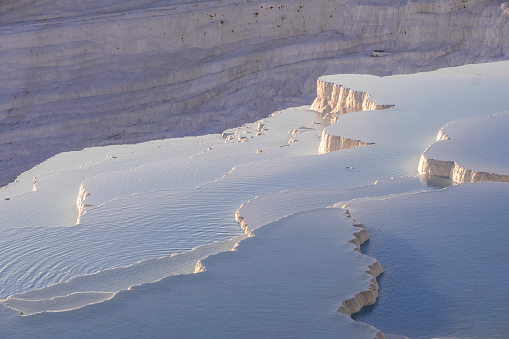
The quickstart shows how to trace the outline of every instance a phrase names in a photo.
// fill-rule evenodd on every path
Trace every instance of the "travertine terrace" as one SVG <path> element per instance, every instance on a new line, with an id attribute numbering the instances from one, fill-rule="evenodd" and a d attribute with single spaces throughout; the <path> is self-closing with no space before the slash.
<path id="1" fill-rule="evenodd" d="M 468 63 L 496 60 L 507 55 L 509 43 L 508 3 L 477 0 L 409 1 L 267 1 L 213 1 L 209 2 L 165 1 L 120 2 L 111 0 L 97 4 L 87 1 L 61 1 L 57 7 L 50 0 L 5 2 L 0 5 L 0 99 L 0 162 L 2 169 L 0 184 L 6 184 L 22 171 L 59 152 L 97 145 L 138 142 L 153 139 L 221 131 L 265 116 L 274 110 L 308 103 L 314 95 L 316 78 L 321 75 L 344 72 L 380 74 L 409 73 Z"/>
<path id="2" fill-rule="evenodd" d="M 418 167 L 419 174 L 425 178 L 436 176 L 449 178 L 456 183 L 487 181 L 502 182 L 509 182 L 509 170 L 507 146 L 507 129 L 509 118 L 509 114 L 507 112 L 483 118 L 460 119 L 446 125 L 438 132 L 437 142 L 432 145 L 422 154 Z"/>

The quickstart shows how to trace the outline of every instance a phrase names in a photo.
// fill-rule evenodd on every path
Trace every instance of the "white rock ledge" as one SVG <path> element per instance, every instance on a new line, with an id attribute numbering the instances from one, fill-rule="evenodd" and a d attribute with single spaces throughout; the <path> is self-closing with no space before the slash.
<path id="1" fill-rule="evenodd" d="M 450 178 L 455 183 L 488 181 L 497 182 L 509 182 L 509 166 L 507 146 L 509 139 L 506 132 L 509 121 L 509 113 L 507 112 L 488 117 L 467 119 L 462 119 L 449 123 L 439 131 L 436 142 L 425 150 L 420 159 L 418 171 L 424 181 L 433 176 Z"/>
<path id="2" fill-rule="evenodd" d="M 467 169 L 463 167 L 454 161 L 446 161 L 428 158 L 423 154 L 420 159 L 418 170 L 420 175 L 426 178 L 432 176 L 446 177 L 450 178 L 453 182 L 458 183 L 490 181 L 493 182 L 509 182 L 509 175 L 505 175 L 494 173 L 484 172 Z"/>
<path id="3" fill-rule="evenodd" d="M 359 111 L 378 110 L 389 109 L 395 105 L 379 105 L 369 99 L 370 95 L 366 92 L 354 90 L 335 83 L 324 81 L 318 78 L 317 85 L 317 96 L 310 109 L 326 115 L 333 122 L 337 122 L 340 116 L 344 114 Z M 330 134 L 329 134 L 325 128 L 322 132 L 318 153 L 323 154 L 343 149 L 348 149 L 360 146 L 371 145 L 375 143 L 358 140 Z"/>
<path id="4" fill-rule="evenodd" d="M 334 135 L 331 135 L 326 132 L 326 129 L 324 129 L 321 136 L 321 140 L 318 151 L 319 154 L 323 154 L 343 149 L 347 149 L 354 148 L 360 146 L 372 145 L 375 143 L 365 142 L 358 140 L 352 139 Z"/>
<path id="5" fill-rule="evenodd" d="M 384 272 L 383 268 L 379 262 L 375 261 L 374 263 L 368 266 L 368 270 L 365 272 L 372 276 L 371 283 L 368 290 L 358 292 L 353 298 L 343 301 L 341 306 L 338 310 L 338 312 L 349 316 L 354 313 L 358 312 L 365 306 L 374 304 L 378 296 L 379 285 L 376 279 L 378 276 Z M 369 240 L 369 235 L 362 224 L 354 224 L 355 227 L 360 227 L 359 231 L 353 234 L 354 238 L 350 242 L 356 245 L 356 251 L 360 252 L 360 247 L 365 241 Z M 347 209 L 347 213 L 349 216 L 349 212 Z"/>
<path id="6" fill-rule="evenodd" d="M 377 110 L 386 109 L 394 106 L 392 105 L 378 105 L 369 99 L 369 94 L 362 91 L 357 91 L 332 82 L 328 82 L 318 79 L 317 82 L 317 96 L 312 104 L 310 109 L 324 114 L 337 115 L 358 111 Z"/>

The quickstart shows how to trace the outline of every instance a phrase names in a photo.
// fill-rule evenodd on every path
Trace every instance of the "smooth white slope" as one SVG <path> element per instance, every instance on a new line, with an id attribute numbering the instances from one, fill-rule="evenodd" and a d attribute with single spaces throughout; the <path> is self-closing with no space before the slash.
<path id="1" fill-rule="evenodd" d="M 5 293 L 12 296 L 5 303 L 27 314 L 74 309 L 94 304 L 59 318 L 52 323 L 57 328 L 83 312 L 97 318 L 112 306 L 137 297 L 123 291 L 141 283 L 141 299 L 148 298 L 152 302 L 138 299 L 143 309 L 152 303 L 155 313 L 170 306 L 153 300 L 159 285 L 144 284 L 176 275 L 186 275 L 172 279 L 192 279 L 189 275 L 195 271 L 199 260 L 214 274 L 205 257 L 220 252 L 228 252 L 257 227 L 291 214 L 352 199 L 387 195 L 418 189 L 416 178 L 385 181 L 370 187 L 377 179 L 416 174 L 416 166 L 402 166 L 417 160 L 434 125 L 452 116 L 486 114 L 486 110 L 497 110 L 508 104 L 500 94 L 507 83 L 506 62 L 489 65 L 479 65 L 393 78 L 372 78 L 367 84 L 375 102 L 397 104 L 395 109 L 384 111 L 350 113 L 342 117 L 367 123 L 366 114 L 388 114 L 377 119 L 372 127 L 357 132 L 371 134 L 377 142 L 371 146 L 318 155 L 319 132 L 326 122 L 313 112 L 302 108 L 278 112 L 264 121 L 227 131 L 224 136 L 210 135 L 84 150 L 82 160 L 78 152 L 54 157 L 25 175 L 0 194 L 14 193 L 10 200 L 3 200 L 1 206 L 26 210 L 29 221 L 47 218 L 48 225 L 24 225 L 24 221 L 3 224 L 1 243 L 7 259 L 2 267 Z M 74 191 L 76 197 L 81 183 L 89 195 L 83 203 L 94 205 L 86 207 L 78 225 L 55 222 L 41 205 L 58 212 L 74 210 L 76 199 L 64 199 L 66 192 Z M 131 311 L 125 304 L 116 316 L 99 321 L 97 331 L 103 331 Z M 244 225 L 237 225 L 234 214 L 242 203 L 246 203 L 244 213 Z M 27 321 L 26 333 L 30 333 L 39 320 L 49 316 L 44 314 Z M 364 76 L 344 76 L 350 83 L 361 85 L 368 78 Z M 294 235 L 311 243 L 315 241 L 308 229 Z M 208 292 L 206 279 L 195 285 L 205 294 L 197 294 L 201 301 Z M 64 205 L 54 205 L 45 201 L 45 196 L 60 197 Z M 465 100 L 474 91 L 483 95 L 474 102 Z M 462 80 L 458 95 L 448 84 Z M 37 191 L 33 192 L 33 176 L 37 176 Z M 286 287 L 296 283 L 293 274 L 289 279 Z M 6 320 L 8 329 L 19 322 Z M 430 108 L 438 108 L 431 114 L 421 114 Z M 249 313 L 251 309 L 238 307 L 239 312 Z M 252 299 L 262 302 L 267 300 L 253 295 Z M 283 248 L 291 243 L 281 238 Z M 263 278 L 253 283 L 263 287 Z M 250 230 L 242 230 L 247 221 Z M 241 241 L 237 253 L 243 253 Z M 235 252 L 217 256 L 222 258 Z M 478 86 L 465 86 L 470 82 Z M 250 272 L 248 266 L 242 272 Z"/>
<path id="2" fill-rule="evenodd" d="M 251 230 L 255 230 L 260 227 L 284 217 L 292 214 L 325 206 L 331 206 L 335 204 L 342 206 L 341 202 L 375 196 L 382 196 L 407 192 L 425 190 L 418 178 L 412 177 L 408 178 L 403 178 L 378 181 L 374 184 L 348 189 L 341 188 L 333 189 L 309 190 L 287 190 L 259 196 L 247 202 L 243 203 L 236 213 L 237 219 L 241 219 Z"/>

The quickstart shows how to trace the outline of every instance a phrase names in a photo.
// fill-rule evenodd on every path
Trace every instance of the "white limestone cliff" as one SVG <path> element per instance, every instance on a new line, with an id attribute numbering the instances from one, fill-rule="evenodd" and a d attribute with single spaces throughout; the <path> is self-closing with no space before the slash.
<path id="1" fill-rule="evenodd" d="M 406 73 L 448 66 L 506 58 L 509 47 L 509 11 L 506 3 L 476 0 L 374 2 L 370 1 L 269 1 L 262 4 L 254 1 L 205 2 L 107 1 L 102 3 L 61 1 L 58 7 L 48 0 L 0 4 L 0 99 L 0 164 L 3 170 L 0 182 L 6 184 L 23 170 L 61 151 L 80 149 L 87 146 L 135 142 L 152 139 L 220 131 L 247 121 L 253 121 L 277 109 L 307 103 L 313 95 L 316 77 L 326 73 L 352 72 L 379 74 Z"/>
<path id="2" fill-rule="evenodd" d="M 465 168 L 454 161 L 446 161 L 427 158 L 425 154 L 423 154 L 420 159 L 418 170 L 420 175 L 426 177 L 432 176 L 447 177 L 451 179 L 454 183 L 475 182 L 487 181 L 496 182 L 509 182 L 509 175 L 506 175 L 489 172 L 477 171 Z"/>

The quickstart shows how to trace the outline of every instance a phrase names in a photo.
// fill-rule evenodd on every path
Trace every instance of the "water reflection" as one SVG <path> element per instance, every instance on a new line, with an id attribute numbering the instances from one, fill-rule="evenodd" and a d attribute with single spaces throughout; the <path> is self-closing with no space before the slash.
<path id="1" fill-rule="evenodd" d="M 439 188 L 443 188 L 451 186 L 455 184 L 457 184 L 449 177 L 430 175 L 420 175 L 421 180 L 424 186 L 431 187 Z"/>

